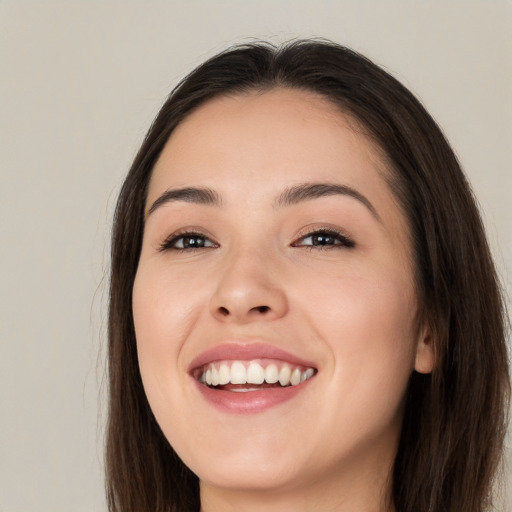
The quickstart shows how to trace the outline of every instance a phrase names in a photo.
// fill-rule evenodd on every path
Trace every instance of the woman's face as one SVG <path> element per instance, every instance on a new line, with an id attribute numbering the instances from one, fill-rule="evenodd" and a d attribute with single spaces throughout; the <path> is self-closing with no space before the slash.
<path id="1" fill-rule="evenodd" d="M 278 89 L 215 99 L 196 110 L 175 129 L 157 163 L 149 185 L 143 246 L 133 291 L 133 309 L 140 369 L 149 403 L 167 439 L 185 463 L 199 476 L 204 486 L 237 489 L 295 489 L 351 475 L 355 478 L 372 478 L 390 469 L 400 430 L 404 394 L 412 370 L 430 371 L 432 358 L 427 332 L 418 326 L 409 227 L 385 180 L 390 171 L 374 146 L 357 128 L 355 123 L 322 98 L 304 91 Z"/>

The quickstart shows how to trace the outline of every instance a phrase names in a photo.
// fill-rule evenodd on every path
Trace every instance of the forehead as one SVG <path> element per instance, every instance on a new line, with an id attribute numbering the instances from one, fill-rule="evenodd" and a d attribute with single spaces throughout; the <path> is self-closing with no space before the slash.
<path id="1" fill-rule="evenodd" d="M 176 127 L 155 166 L 150 184 L 148 201 L 158 192 L 172 185 L 181 186 L 200 185 L 220 185 L 223 178 L 235 185 L 250 184 L 259 189 L 273 185 L 310 181 L 350 181 L 354 185 L 366 178 L 366 187 L 382 186 L 389 171 L 382 153 L 352 116 L 344 113 L 330 101 L 316 93 L 297 89 L 274 88 L 266 91 L 252 91 L 247 93 L 215 98 L 198 108 Z"/>

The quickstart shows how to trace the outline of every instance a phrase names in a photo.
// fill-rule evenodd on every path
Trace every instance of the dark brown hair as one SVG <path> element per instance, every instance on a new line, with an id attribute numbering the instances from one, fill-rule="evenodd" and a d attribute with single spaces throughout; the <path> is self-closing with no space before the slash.
<path id="1" fill-rule="evenodd" d="M 110 396 L 106 454 L 107 490 L 110 512 L 190 512 L 199 510 L 199 479 L 180 460 L 162 434 L 145 397 L 138 366 L 131 298 L 142 243 L 146 192 L 152 169 L 174 128 L 195 109 L 214 97 L 276 87 L 296 88 L 319 93 L 344 112 L 352 116 L 385 154 L 392 174 L 390 185 L 411 226 L 417 288 L 423 319 L 430 325 L 436 358 L 435 369 L 431 375 L 412 374 L 407 393 L 405 416 L 393 473 L 392 496 L 397 512 L 483 512 L 490 502 L 493 481 L 502 453 L 510 391 L 505 333 L 506 316 L 496 274 L 473 195 L 454 154 L 438 126 L 414 96 L 394 78 L 362 55 L 328 41 L 297 41 L 278 48 L 266 43 L 237 46 L 212 58 L 188 75 L 170 94 L 151 127 L 122 187 L 114 218 L 110 290 L 108 367 Z"/>

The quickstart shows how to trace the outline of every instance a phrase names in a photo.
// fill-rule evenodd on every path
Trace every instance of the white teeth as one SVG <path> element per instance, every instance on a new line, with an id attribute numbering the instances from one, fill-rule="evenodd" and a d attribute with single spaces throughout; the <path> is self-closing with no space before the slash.
<path id="1" fill-rule="evenodd" d="M 231 371 L 230 380 L 232 384 L 245 384 L 247 381 L 247 376 L 245 366 L 240 362 L 234 362 L 231 367 Z"/>
<path id="2" fill-rule="evenodd" d="M 283 386 L 287 386 L 290 382 L 291 370 L 289 369 L 291 368 L 286 365 L 284 365 L 281 369 L 281 370 L 279 374 L 279 383 Z"/>
<path id="3" fill-rule="evenodd" d="M 212 367 L 211 372 L 211 385 L 213 386 L 217 386 L 219 383 L 219 374 L 218 370 L 214 367 Z"/>
<path id="4" fill-rule="evenodd" d="M 257 363 L 251 362 L 247 370 L 247 383 L 254 384 L 262 384 L 265 380 L 265 372 L 263 368 Z"/>
<path id="5" fill-rule="evenodd" d="M 276 365 L 274 364 L 269 364 L 265 370 L 265 381 L 270 384 L 272 384 L 276 383 L 279 379 L 279 373 Z"/>
<path id="6" fill-rule="evenodd" d="M 253 384 L 259 386 L 265 383 L 270 384 L 274 384 L 278 383 L 283 387 L 290 386 L 295 386 L 311 378 L 316 373 L 313 368 L 302 369 L 284 362 L 279 370 L 278 364 L 270 363 L 265 367 L 258 361 L 245 362 L 241 361 L 223 361 L 218 363 L 211 363 L 198 377 L 201 383 L 215 387 L 230 384 Z M 262 389 L 258 387 L 250 388 L 233 388 L 232 391 L 253 391 Z"/>
<path id="7" fill-rule="evenodd" d="M 313 368 L 309 368 L 303 373 L 304 379 L 305 380 L 309 379 L 310 378 L 314 375 L 314 371 Z M 302 377 L 301 380 L 302 382 Z"/>
<path id="8" fill-rule="evenodd" d="M 229 383 L 230 381 L 230 369 L 228 365 L 224 363 L 220 365 L 219 374 L 219 385 L 225 385 Z"/>
<path id="9" fill-rule="evenodd" d="M 301 371 L 297 368 L 293 370 L 293 371 L 290 378 L 290 383 L 293 387 L 294 386 L 300 383 L 301 377 Z"/>

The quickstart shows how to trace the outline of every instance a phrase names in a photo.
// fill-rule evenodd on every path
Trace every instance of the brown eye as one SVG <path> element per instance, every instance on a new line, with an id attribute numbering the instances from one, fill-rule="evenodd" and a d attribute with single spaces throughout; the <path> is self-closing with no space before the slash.
<path id="1" fill-rule="evenodd" d="M 205 236 L 198 233 L 183 233 L 178 235 L 171 235 L 162 245 L 160 249 L 161 251 L 170 250 L 174 250 L 181 251 L 198 249 L 216 247 L 216 244 Z"/>
<path id="2" fill-rule="evenodd" d="M 174 248 L 181 249 L 196 248 L 200 248 L 208 246 L 208 241 L 204 237 L 196 236 L 183 236 L 178 239 L 174 244 Z"/>
<path id="3" fill-rule="evenodd" d="M 354 242 L 341 233 L 328 231 L 319 231 L 308 234 L 292 245 L 298 246 L 326 248 L 337 247 L 345 247 L 350 248 L 355 246 Z"/>
<path id="4" fill-rule="evenodd" d="M 329 245 L 340 245 L 340 241 L 334 236 L 329 234 L 318 234 L 314 235 L 311 235 L 311 245 L 318 245 L 322 246 Z"/>

